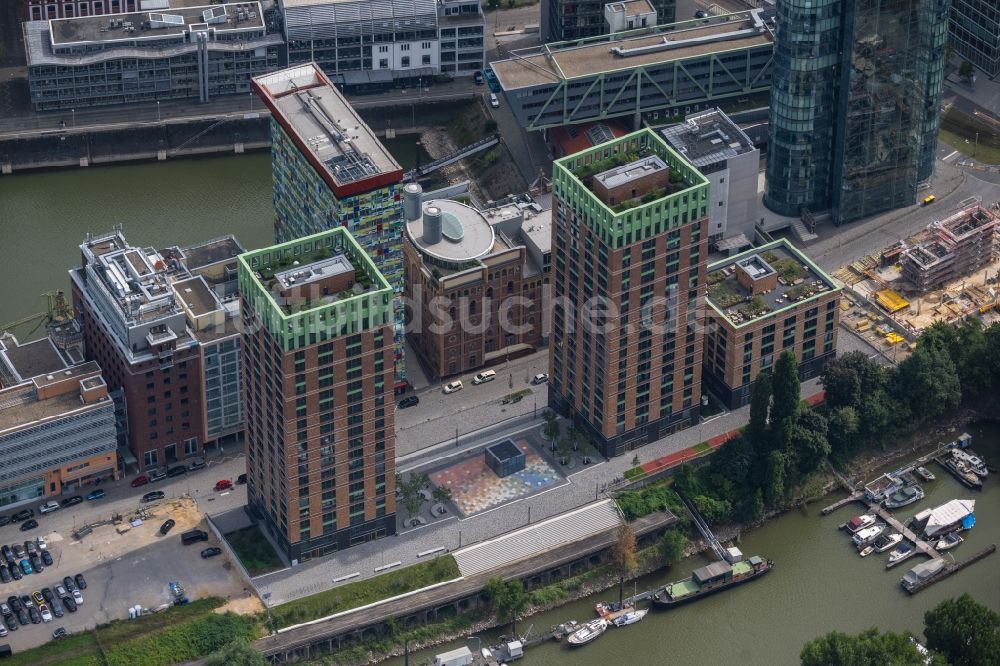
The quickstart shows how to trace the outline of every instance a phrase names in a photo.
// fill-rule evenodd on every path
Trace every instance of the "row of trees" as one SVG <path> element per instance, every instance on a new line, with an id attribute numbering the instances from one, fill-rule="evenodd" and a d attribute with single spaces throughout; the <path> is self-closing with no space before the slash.
<path id="1" fill-rule="evenodd" d="M 909 635 L 883 631 L 873 628 L 854 636 L 838 632 L 832 632 L 806 643 L 801 652 L 800 659 L 802 666 L 867 666 L 873 664 L 892 664 L 896 666 L 997 666 L 1000 662 L 1000 615 L 975 601 L 968 593 L 958 598 L 944 601 L 924 615 L 924 628 L 929 654 L 923 654 Z"/>
<path id="2" fill-rule="evenodd" d="M 964 401 L 995 399 L 1000 393 L 1000 323 L 986 328 L 975 318 L 957 325 L 936 323 L 918 338 L 916 351 L 895 367 L 886 367 L 856 351 L 831 361 L 820 374 L 827 400 L 818 408 L 807 408 L 799 399 L 798 362 L 789 351 L 781 355 L 771 373 L 758 374 L 751 397 L 750 420 L 743 434 L 720 449 L 706 466 L 680 468 L 675 479 L 675 489 L 689 496 L 710 524 L 730 519 L 748 522 L 760 517 L 766 509 L 780 507 L 828 458 L 836 467 L 846 463 L 861 450 L 884 444 L 956 409 Z"/>

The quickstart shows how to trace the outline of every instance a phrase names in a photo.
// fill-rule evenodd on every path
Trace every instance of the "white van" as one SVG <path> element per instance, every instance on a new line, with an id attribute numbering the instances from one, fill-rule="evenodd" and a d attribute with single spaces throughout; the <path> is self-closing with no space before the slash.
<path id="1" fill-rule="evenodd" d="M 473 384 L 477 385 L 494 380 L 496 377 L 496 372 L 492 370 L 489 370 L 476 374 L 473 380 Z"/>

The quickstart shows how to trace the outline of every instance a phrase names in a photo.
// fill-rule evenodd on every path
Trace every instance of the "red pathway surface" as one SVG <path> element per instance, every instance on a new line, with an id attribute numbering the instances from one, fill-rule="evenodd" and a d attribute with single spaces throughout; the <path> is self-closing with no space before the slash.
<path id="1" fill-rule="evenodd" d="M 705 442 L 648 462 L 640 466 L 645 475 L 656 473 L 676 466 L 693 459 L 707 455 L 710 451 L 705 449 L 704 445 L 708 446 L 710 450 L 714 451 L 730 440 L 740 435 L 740 430 L 733 430 L 711 438 Z M 825 392 L 821 392 L 804 399 L 810 407 L 814 407 L 823 402 L 825 398 Z"/>

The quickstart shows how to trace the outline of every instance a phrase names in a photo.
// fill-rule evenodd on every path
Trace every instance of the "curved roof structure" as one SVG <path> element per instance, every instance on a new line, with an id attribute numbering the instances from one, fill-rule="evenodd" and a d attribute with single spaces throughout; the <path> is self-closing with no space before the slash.
<path id="1" fill-rule="evenodd" d="M 426 212 L 429 207 L 438 207 L 441 211 L 442 219 L 441 240 L 429 246 L 423 237 L 424 227 L 423 216 L 416 220 L 407 221 L 406 227 L 409 240 L 426 256 L 443 262 L 455 264 L 478 259 L 490 253 L 493 249 L 495 241 L 495 231 L 486 218 L 476 209 L 452 200 L 434 200 L 423 202 L 422 212 Z"/>

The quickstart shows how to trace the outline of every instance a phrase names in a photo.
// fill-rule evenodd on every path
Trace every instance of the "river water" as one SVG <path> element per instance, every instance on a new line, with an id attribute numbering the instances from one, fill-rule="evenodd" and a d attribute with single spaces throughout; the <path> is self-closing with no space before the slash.
<path id="1" fill-rule="evenodd" d="M 888 553 L 861 559 L 847 536 L 838 526 L 860 511 L 860 505 L 852 505 L 824 518 L 818 512 L 840 496 L 831 496 L 804 509 L 787 514 L 744 535 L 739 546 L 746 555 L 757 554 L 775 560 L 775 569 L 763 578 L 673 610 L 651 611 L 641 623 L 625 628 L 613 628 L 592 644 L 576 649 L 552 641 L 530 649 L 519 663 L 525 666 L 702 665 L 764 666 L 797 664 L 799 651 L 806 641 L 834 629 L 854 634 L 873 625 L 885 630 L 921 632 L 923 613 L 943 600 L 967 592 L 1000 612 L 1000 555 L 995 554 L 912 597 L 901 588 L 898 581 L 908 569 L 926 558 L 918 557 L 887 571 L 884 566 Z M 966 542 L 949 552 L 960 560 L 1000 539 L 1000 479 L 991 475 L 981 492 L 967 490 L 937 465 L 930 465 L 938 480 L 924 484 L 926 498 L 897 512 L 902 519 L 955 498 L 975 498 L 977 525 L 965 534 Z M 520 621 L 517 632 L 522 633 L 532 626 L 541 633 L 566 620 L 588 620 L 594 617 L 593 605 L 602 600 L 617 600 L 617 588 Z M 698 555 L 637 582 L 639 591 L 685 577 L 708 560 Z M 995 465 L 1000 458 L 1000 425 L 973 426 L 973 447 Z M 411 664 L 431 663 L 435 654 L 467 644 L 476 652 L 476 639 L 443 645 L 411 655 Z M 498 631 L 482 635 L 483 643 L 495 643 Z M 401 666 L 402 658 L 388 663 Z"/>
<path id="2" fill-rule="evenodd" d="M 995 555 L 910 598 L 897 584 L 908 565 L 886 572 L 883 555 L 860 559 L 838 526 L 859 509 L 851 507 L 821 519 L 818 511 L 835 496 L 802 510 L 789 513 L 745 535 L 740 546 L 746 554 L 758 554 L 775 560 L 775 570 L 759 580 L 672 611 L 650 613 L 642 623 L 625 629 L 612 629 L 597 641 L 574 652 L 555 642 L 532 648 L 523 661 L 526 666 L 634 664 L 730 664 L 749 665 L 794 664 L 804 641 L 833 629 L 854 633 L 871 626 L 920 632 L 923 613 L 943 599 L 968 591 L 1000 611 L 1000 556 Z M 78 245 L 88 231 L 101 232 L 121 222 L 130 241 L 143 245 L 186 244 L 233 232 L 248 249 L 272 242 L 272 217 L 269 154 L 250 155 L 24 174 L 0 178 L 0 249 L 0 326 L 45 308 L 41 292 L 68 287 L 67 268 L 79 264 Z M 1000 542 L 1000 478 L 990 477 L 983 492 L 967 491 L 943 470 L 935 469 L 939 480 L 926 485 L 927 498 L 899 512 L 904 517 L 959 496 L 977 499 L 977 524 L 963 544 L 951 552 L 960 559 L 991 543 Z M 518 631 L 533 624 L 540 632 L 568 619 L 591 619 L 596 601 L 617 596 L 613 590 L 527 619 Z M 981 426 L 973 429 L 975 449 L 994 463 L 1000 459 L 1000 426 Z M 707 561 L 697 556 L 638 582 L 639 590 L 681 578 Z M 417 664 L 462 643 L 449 643 L 417 654 L 411 663 Z M 400 154 L 399 159 L 407 169 L 414 157 Z M 488 644 L 496 638 L 495 632 L 482 637 Z"/>

